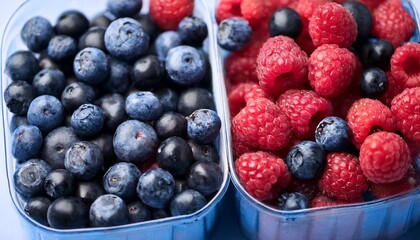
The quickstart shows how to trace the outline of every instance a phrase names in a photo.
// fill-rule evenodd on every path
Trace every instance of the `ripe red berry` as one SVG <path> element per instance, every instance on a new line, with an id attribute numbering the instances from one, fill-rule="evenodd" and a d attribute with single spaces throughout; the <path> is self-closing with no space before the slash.
<path id="1" fill-rule="evenodd" d="M 288 37 L 282 36 L 277 36 L 268 39 L 261 48 L 257 60 L 257 72 L 260 85 L 269 93 L 274 96 L 278 96 L 282 93 L 289 89 L 296 88 L 303 88 L 307 80 L 308 68 L 308 59 L 306 53 L 302 51 L 300 47 L 296 44 L 294 40 Z"/>
<path id="2" fill-rule="evenodd" d="M 259 22 L 265 21 L 269 21 L 268 20 L 276 9 L 276 8 L 272 3 L 271 1 L 263 0 L 242 0 L 240 6 L 242 17 L 248 21 L 251 26 L 254 26 L 259 24 Z"/>
<path id="3" fill-rule="evenodd" d="M 316 197 L 311 201 L 311 208 L 322 207 L 327 207 L 340 205 L 347 204 L 351 204 L 355 203 L 364 202 L 363 197 L 359 197 L 355 199 L 347 200 L 339 200 L 335 198 L 331 198 L 327 196 L 323 195 L 320 195 Z"/>
<path id="4" fill-rule="evenodd" d="M 366 98 L 362 98 L 353 103 L 347 114 L 347 120 L 353 136 L 353 142 L 356 147 L 360 148 L 360 146 L 370 134 L 381 130 L 391 132 L 396 129 L 396 125 L 394 117 L 390 109 L 380 102 L 381 101 Z"/>
<path id="5" fill-rule="evenodd" d="M 381 131 L 372 134 L 366 138 L 360 148 L 360 164 L 365 175 L 369 180 L 375 183 L 389 183 L 397 181 L 403 178 L 410 166 L 411 162 L 410 151 L 405 141 L 397 134 L 389 132 Z"/>
<path id="6" fill-rule="evenodd" d="M 411 37 L 414 31 L 415 27 L 415 22 L 408 12 L 404 9 L 400 3 L 396 4 L 395 1 L 386 1 L 379 5 L 373 12 L 373 25 L 372 34 L 377 37 L 383 39 L 390 41 L 395 48 L 400 46 Z"/>
<path id="7" fill-rule="evenodd" d="M 335 197 L 338 199 L 347 200 L 354 199 L 361 196 L 368 189 L 367 180 L 362 171 L 361 167 L 357 158 L 353 155 L 346 153 L 331 153 L 327 155 L 327 163 L 323 174 L 319 181 L 319 187 L 322 192 L 331 197 Z"/>
<path id="8" fill-rule="evenodd" d="M 180 21 L 185 17 L 192 15 L 194 7 L 194 0 L 154 0 L 150 2 L 150 15 L 161 30 L 176 30 Z"/>
<path id="9" fill-rule="evenodd" d="M 284 148 L 289 142 L 291 135 L 290 125 L 286 115 L 284 115 L 276 104 L 265 98 L 259 98 L 252 101 L 235 116 L 232 121 L 232 130 L 238 139 L 250 146 L 265 150 L 271 150 L 275 151 Z"/>
<path id="10" fill-rule="evenodd" d="M 217 8 L 216 13 L 216 18 L 217 22 L 220 22 L 228 18 L 235 17 L 242 17 L 240 7 L 242 0 L 221 0 Z"/>
<path id="11" fill-rule="evenodd" d="M 261 98 L 270 98 L 270 96 L 256 83 L 250 82 L 246 82 L 244 83 L 240 83 L 236 85 L 232 86 L 232 90 L 230 92 L 228 96 L 228 100 L 230 111 L 231 117 L 233 118 L 241 109 L 245 107 L 247 102 L 254 99 Z"/>
<path id="12" fill-rule="evenodd" d="M 397 128 L 405 137 L 411 141 L 420 143 L 420 86 L 415 88 L 408 88 L 394 98 L 391 103 L 391 110 L 396 120 Z"/>
<path id="13" fill-rule="evenodd" d="M 391 106 L 391 102 L 395 96 L 396 96 L 401 93 L 404 89 L 404 88 L 393 76 L 391 72 L 387 72 L 388 83 L 388 87 L 384 94 L 378 99 L 384 104 L 389 107 Z"/>
<path id="14" fill-rule="evenodd" d="M 294 136 L 300 139 L 313 139 L 315 130 L 319 122 L 326 117 L 332 115 L 333 109 L 330 101 L 309 90 L 303 90 L 291 89 L 282 94 L 277 100 L 277 104 L 280 108 L 288 117 Z"/>
<path id="15" fill-rule="evenodd" d="M 281 158 L 266 152 L 258 151 L 259 152 L 246 153 L 240 156 L 235 162 L 235 169 L 238 175 L 240 181 L 250 195 L 257 199 L 262 201 L 267 200 L 272 200 L 278 196 L 281 190 L 287 187 L 290 182 L 291 176 L 290 172 L 288 170 L 287 166 Z"/>
<path id="16" fill-rule="evenodd" d="M 410 42 L 396 49 L 394 53 L 391 58 L 391 71 L 392 75 L 395 79 L 397 81 L 403 86 L 407 88 L 412 87 L 420 87 L 420 44 L 416 43 Z"/>
<path id="17" fill-rule="evenodd" d="M 345 91 L 350 85 L 357 66 L 356 58 L 352 52 L 345 48 L 341 48 L 335 44 L 326 44 L 317 48 L 311 55 L 309 59 L 309 74 L 308 76 L 310 84 L 314 90 L 316 92 L 321 96 L 329 98 L 336 97 Z"/>
<path id="18" fill-rule="evenodd" d="M 377 198 L 382 198 L 394 195 L 399 193 L 406 192 L 409 190 L 413 189 L 418 186 L 417 174 L 416 173 L 414 169 L 415 168 L 410 168 L 406 175 L 400 180 L 395 182 L 389 183 L 378 183 L 370 182 L 369 180 L 369 191 Z"/>
<path id="19" fill-rule="evenodd" d="M 320 46 L 324 44 L 336 44 L 340 46 L 345 48 L 350 46 L 356 40 L 357 34 L 357 24 L 353 17 L 349 11 L 339 4 L 331 2 L 332 3 L 327 3 L 315 9 L 313 14 L 309 21 L 309 32 L 315 46 Z"/>

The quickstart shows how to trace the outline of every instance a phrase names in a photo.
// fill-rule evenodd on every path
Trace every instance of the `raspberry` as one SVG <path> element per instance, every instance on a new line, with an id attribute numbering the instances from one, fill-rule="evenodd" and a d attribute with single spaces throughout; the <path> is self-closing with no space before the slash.
<path id="1" fill-rule="evenodd" d="M 341 48 L 335 44 L 326 44 L 317 48 L 311 55 L 309 59 L 309 74 L 308 76 L 310 84 L 314 90 L 316 92 L 321 96 L 330 98 L 335 97 L 344 92 L 351 83 L 353 75 L 355 72 L 357 64 L 355 55 L 347 49 Z"/>
<path id="2" fill-rule="evenodd" d="M 228 18 L 235 17 L 242 17 L 240 7 L 242 0 L 221 0 L 217 8 L 216 15 L 217 22 L 220 22 Z"/>
<path id="3" fill-rule="evenodd" d="M 185 17 L 192 15 L 194 7 L 194 0 L 154 0 L 150 2 L 150 15 L 161 30 L 176 30 L 180 21 Z"/>
<path id="4" fill-rule="evenodd" d="M 296 178 L 292 178 L 292 180 L 287 188 L 288 193 L 289 192 L 298 192 L 304 195 L 310 200 L 314 198 L 320 194 L 320 191 L 318 187 L 318 182 L 315 180 L 303 180 Z"/>
<path id="5" fill-rule="evenodd" d="M 232 120 L 232 130 L 239 140 L 244 142 L 250 146 L 266 150 L 279 150 L 288 144 L 291 134 L 290 125 L 286 116 L 281 111 L 279 107 L 268 99 L 260 98 L 249 102 L 247 106 L 240 111 Z"/>
<path id="6" fill-rule="evenodd" d="M 335 197 L 338 199 L 347 200 L 354 199 L 361 196 L 368 189 L 367 180 L 363 173 L 360 165 L 358 159 L 354 156 L 350 154 L 346 153 L 340 153 L 331 153 L 327 155 L 327 163 L 323 174 L 319 181 L 319 186 L 320 190 L 327 195 L 331 197 Z"/>
<path id="7" fill-rule="evenodd" d="M 287 166 L 281 158 L 266 152 L 258 151 L 259 152 L 247 153 L 240 156 L 235 163 L 235 169 L 239 177 L 240 181 L 249 194 L 258 200 L 264 201 L 267 200 L 272 200 L 277 197 L 282 189 L 286 188 L 290 181 L 291 175 L 288 170 Z"/>
<path id="8" fill-rule="evenodd" d="M 379 100 L 384 104 L 389 107 L 391 106 L 391 102 L 395 96 L 396 96 L 401 93 L 404 89 L 404 87 L 395 79 L 391 73 L 392 72 L 387 72 L 388 83 L 388 87 L 383 96 L 381 96 Z"/>
<path id="9" fill-rule="evenodd" d="M 273 4 L 276 9 L 278 9 L 286 7 L 294 7 L 298 1 L 292 0 L 270 0 L 272 4 Z"/>
<path id="10" fill-rule="evenodd" d="M 405 87 L 420 87 L 420 44 L 416 43 L 412 43 L 410 42 L 396 49 L 394 53 L 391 58 L 391 72 L 393 76 L 399 83 Z"/>
<path id="11" fill-rule="evenodd" d="M 378 6 L 373 12 L 373 25 L 372 34 L 377 37 L 383 39 L 390 41 L 395 48 L 400 46 L 411 37 L 415 29 L 415 22 L 408 12 L 403 8 L 401 4 L 395 4 L 394 1 L 386 1 Z"/>
<path id="12" fill-rule="evenodd" d="M 311 55 L 312 53 L 316 48 L 313 43 L 312 39 L 309 34 L 309 31 L 308 26 L 304 26 L 303 24 L 302 30 L 299 36 L 296 38 L 296 42 L 307 55 Z"/>
<path id="13" fill-rule="evenodd" d="M 405 89 L 402 93 L 398 95 L 392 100 L 391 105 L 391 110 L 396 120 L 397 128 L 404 136 L 406 138 L 414 142 L 420 143 L 420 86 L 415 88 L 411 88 Z"/>
<path id="14" fill-rule="evenodd" d="M 252 99 L 263 98 L 270 98 L 270 97 L 257 83 L 253 83 L 249 82 L 250 83 L 242 83 L 232 86 L 232 89 L 228 96 L 228 99 L 231 117 L 234 117 L 241 109 L 245 107 L 247 102 Z"/>
<path id="15" fill-rule="evenodd" d="M 370 192 L 377 198 L 383 198 L 408 191 L 415 188 L 418 185 L 416 173 L 414 169 L 415 168 L 410 168 L 405 176 L 400 180 L 395 182 L 382 184 L 380 183 L 369 182 L 369 184 Z"/>
<path id="16" fill-rule="evenodd" d="M 362 144 L 368 136 L 368 135 L 379 130 L 387 131 L 391 132 L 395 130 L 396 126 L 395 120 L 393 115 L 390 109 L 380 102 L 381 101 L 366 98 L 362 98 L 353 103 L 347 114 L 347 120 L 350 128 L 353 135 L 353 142 L 359 149 L 361 144 Z"/>
<path id="17" fill-rule="evenodd" d="M 271 1 L 263 0 L 242 0 L 240 7 L 242 16 L 244 18 L 248 21 L 251 26 L 254 26 L 260 22 L 264 21 L 264 22 L 268 21 L 268 20 L 276 9 L 274 5 L 273 5 Z"/>
<path id="18" fill-rule="evenodd" d="M 333 3 L 327 3 L 315 9 L 313 14 L 309 21 L 309 32 L 315 46 L 320 46 L 324 44 L 336 44 L 340 46 L 345 48 L 350 46 L 356 40 L 357 34 L 357 24 L 355 20 L 349 11 L 339 4 L 331 2 Z"/>
<path id="19" fill-rule="evenodd" d="M 227 76 L 231 84 L 234 84 L 242 82 L 257 82 L 258 84 L 258 79 L 256 69 L 257 64 L 256 61 L 259 51 L 264 42 L 260 41 L 256 41 L 250 40 L 252 41 L 243 48 L 239 50 L 234 52 L 228 56 L 225 62 L 225 67 Z"/>
<path id="20" fill-rule="evenodd" d="M 356 199 L 346 200 L 340 200 L 323 195 L 322 195 L 315 197 L 311 202 L 311 207 L 313 208 L 320 207 L 324 207 L 335 206 L 345 204 L 350 204 L 362 202 L 364 201 L 362 197 L 357 197 Z"/>
<path id="21" fill-rule="evenodd" d="M 400 136 L 394 133 L 381 131 L 374 133 L 367 137 L 361 146 L 359 160 L 360 158 L 360 164 L 365 175 L 369 180 L 375 183 L 389 183 L 397 181 L 403 178 L 410 166 L 411 162 L 410 152 L 407 144 Z"/>
<path id="22" fill-rule="evenodd" d="M 291 89 L 282 94 L 277 100 L 277 104 L 282 112 L 286 114 L 288 118 L 294 135 L 299 139 L 313 139 L 315 130 L 316 127 L 321 120 L 326 117 L 332 115 L 333 111 L 331 103 L 326 99 L 321 97 L 313 91 L 307 90 L 303 90 Z"/>
<path id="23" fill-rule="evenodd" d="M 277 36 L 268 39 L 260 49 L 257 59 L 257 73 L 260 85 L 269 93 L 275 96 L 277 96 L 289 89 L 294 88 L 303 88 L 306 82 L 308 70 L 308 59 L 306 53 L 302 51 L 298 45 L 291 38 L 283 36 Z"/>
<path id="24" fill-rule="evenodd" d="M 331 2 L 331 0 L 298 0 L 295 8 L 296 12 L 298 12 L 301 17 L 303 22 L 304 22 L 304 25 L 308 25 L 309 23 L 309 19 L 310 19 L 317 8 L 329 2 Z"/>
<path id="25" fill-rule="evenodd" d="M 239 158 L 242 154 L 251 152 L 255 152 L 259 150 L 259 149 L 253 147 L 246 143 L 242 141 L 235 136 L 237 135 L 232 132 L 232 143 L 234 158 L 235 159 Z"/>

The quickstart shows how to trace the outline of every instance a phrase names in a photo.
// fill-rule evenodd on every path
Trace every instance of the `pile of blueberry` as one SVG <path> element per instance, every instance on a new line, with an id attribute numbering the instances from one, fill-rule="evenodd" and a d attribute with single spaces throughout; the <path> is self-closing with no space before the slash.
<path id="1" fill-rule="evenodd" d="M 205 206 L 221 187 L 223 179 L 216 143 L 221 126 L 221 121 L 216 112 L 211 89 L 212 80 L 208 58 L 202 47 L 207 35 L 207 26 L 200 17 L 186 16 L 179 24 L 177 31 L 161 31 L 148 14 L 140 14 L 142 0 L 130 1 L 108 1 L 107 9 L 89 21 L 83 13 L 73 10 L 63 12 L 53 26 L 48 20 L 40 16 L 29 19 L 21 30 L 21 37 L 29 50 L 16 51 L 7 58 L 5 72 L 11 82 L 4 91 L 4 99 L 9 111 L 14 114 L 10 122 L 12 134 L 12 154 L 18 163 L 14 175 L 14 188 L 26 202 L 24 210 L 31 218 L 40 223 L 53 228 L 64 229 L 113 226 L 193 213 Z"/>

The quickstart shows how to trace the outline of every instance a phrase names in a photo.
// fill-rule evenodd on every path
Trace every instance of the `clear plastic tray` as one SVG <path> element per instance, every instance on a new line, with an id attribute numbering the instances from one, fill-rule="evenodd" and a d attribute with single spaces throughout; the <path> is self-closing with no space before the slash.
<path id="1" fill-rule="evenodd" d="M 235 202 L 239 217 L 241 231 L 246 238 L 267 240 L 278 239 L 395 239 L 420 222 L 420 187 L 405 193 L 369 202 L 331 207 L 308 209 L 304 210 L 284 211 L 272 208 L 256 200 L 248 194 L 241 184 L 234 168 L 234 159 L 229 156 L 229 166 L 231 174 L 231 178 L 236 190 L 234 194 Z M 420 18 L 411 0 L 401 0 L 404 6 L 417 22 L 416 30 L 410 41 L 420 41 L 419 29 Z M 213 23 L 217 30 L 217 23 L 214 16 L 219 1 L 216 1 L 213 7 Z M 218 48 L 221 63 L 228 53 L 220 48 Z M 230 121 L 226 124 L 229 142 L 231 142 L 230 130 Z M 232 157 L 232 151 L 230 147 L 230 153 Z"/>
<path id="2" fill-rule="evenodd" d="M 204 49 L 208 52 L 213 79 L 213 91 L 216 108 L 222 121 L 222 129 L 216 143 L 220 157 L 220 162 L 223 172 L 223 180 L 222 187 L 208 204 L 204 208 L 193 214 L 150 221 L 141 223 L 105 228 L 91 228 L 68 230 L 59 230 L 46 227 L 34 221 L 26 215 L 23 209 L 24 203 L 15 190 L 13 184 L 13 175 L 16 163 L 11 154 L 11 135 L 8 129 L 12 115 L 2 100 L 2 122 L 5 130 L 3 134 L 5 144 L 0 146 L 0 150 L 4 155 L 6 163 L 9 191 L 17 211 L 21 217 L 21 231 L 27 231 L 28 239 L 40 240 L 57 239 L 77 239 L 81 240 L 108 239 L 123 239 L 127 240 L 148 239 L 206 239 L 215 224 L 217 214 L 222 204 L 222 199 L 225 194 L 229 184 L 228 157 L 228 145 L 225 124 L 229 118 L 226 114 L 226 106 L 223 87 L 223 79 L 218 61 L 216 40 L 209 8 L 205 0 L 195 0 L 194 15 L 200 17 L 206 22 L 209 33 L 208 38 L 205 42 Z M 104 10 L 106 6 L 106 0 L 85 1 L 81 0 L 29 0 L 20 6 L 10 19 L 3 35 L 1 49 L 1 81 L 0 90 L 2 94 L 9 83 L 4 71 L 6 58 L 17 50 L 27 49 L 20 38 L 20 30 L 25 22 L 33 16 L 42 16 L 54 23 L 61 12 L 71 9 L 82 11 L 89 19 Z M 142 12 L 147 12 L 149 7 L 149 0 L 143 0 Z"/>

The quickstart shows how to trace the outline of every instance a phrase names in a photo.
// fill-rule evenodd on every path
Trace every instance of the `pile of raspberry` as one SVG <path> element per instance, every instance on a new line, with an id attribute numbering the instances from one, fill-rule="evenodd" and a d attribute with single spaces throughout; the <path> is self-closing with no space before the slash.
<path id="1" fill-rule="evenodd" d="M 371 27 L 363 40 L 358 35 L 362 22 L 346 8 L 343 0 L 221 0 L 216 12 L 217 22 L 234 17 L 244 18 L 252 28 L 251 41 L 242 48 L 229 54 L 224 63 L 225 74 L 232 125 L 231 129 L 236 173 L 245 190 L 254 198 L 271 206 L 279 206 L 279 197 L 285 193 L 300 193 L 309 201 L 308 208 L 330 206 L 368 201 L 406 192 L 417 187 L 420 159 L 420 43 L 409 42 L 416 28 L 415 22 L 399 0 L 359 0 L 371 15 Z M 294 154 L 295 160 L 293 168 L 311 164 L 303 157 L 297 156 L 289 150 L 305 142 L 316 145 L 315 132 L 321 120 L 331 116 L 342 118 L 349 127 L 350 147 L 343 150 L 324 149 L 323 165 L 318 175 L 312 176 L 296 174 L 288 160 Z M 272 36 L 269 29 L 270 18 L 277 11 L 284 8 L 292 9 L 299 14 L 302 26 L 298 37 L 280 35 Z M 368 96 L 361 90 L 360 81 L 372 66 L 386 73 L 387 85 L 383 93 L 375 96 Z M 378 40 L 387 43 L 392 51 L 378 60 L 366 46 Z"/>

